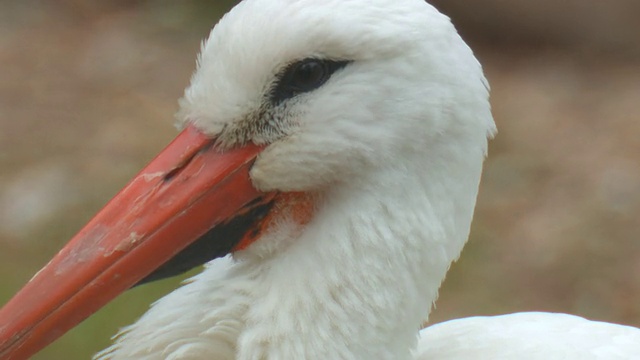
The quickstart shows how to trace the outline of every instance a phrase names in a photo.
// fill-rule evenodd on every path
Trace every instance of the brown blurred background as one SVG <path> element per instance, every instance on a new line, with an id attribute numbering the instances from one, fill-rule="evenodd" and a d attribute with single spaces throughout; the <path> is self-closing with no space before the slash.
<path id="1" fill-rule="evenodd" d="M 453 266 L 432 316 L 433 322 L 464 316 L 534 310 L 568 312 L 596 319 L 640 326 L 640 34 L 640 2 L 633 0 L 604 1 L 586 0 L 528 2 L 441 0 L 432 2 L 450 16 L 476 52 L 492 85 L 494 113 L 500 132 L 491 145 L 471 239 L 459 262 Z M 124 183 L 176 134 L 172 124 L 177 102 L 193 70 L 199 44 L 222 13 L 234 5 L 235 1 L 151 1 L 28 0 L 0 2 L 0 304 L 9 299 Z M 133 321 L 154 300 L 177 285 L 176 279 L 133 289 L 43 352 L 36 359 L 85 359 L 108 344 L 116 329 Z"/>

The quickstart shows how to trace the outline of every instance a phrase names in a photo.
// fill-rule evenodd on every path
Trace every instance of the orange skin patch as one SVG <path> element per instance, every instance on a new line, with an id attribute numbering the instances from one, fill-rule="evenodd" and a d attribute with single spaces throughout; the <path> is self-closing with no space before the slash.
<path id="1" fill-rule="evenodd" d="M 272 226 L 273 226 L 283 217 L 291 217 L 296 224 L 305 225 L 310 222 L 315 211 L 315 200 L 313 195 L 305 192 L 284 192 L 278 193 L 273 198 L 274 204 L 272 208 L 266 216 L 256 222 L 245 234 L 232 251 L 244 250 L 254 242 Z"/>

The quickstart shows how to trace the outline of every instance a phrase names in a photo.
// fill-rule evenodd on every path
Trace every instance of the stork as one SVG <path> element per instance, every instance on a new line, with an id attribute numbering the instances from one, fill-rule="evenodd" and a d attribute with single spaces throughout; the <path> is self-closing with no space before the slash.
<path id="1" fill-rule="evenodd" d="M 198 58 L 198 67 L 180 103 L 178 116 L 181 133 L 111 201 L 0 311 L 0 359 L 26 359 L 130 287 L 178 273 L 208 261 L 204 271 L 155 304 L 139 321 L 121 331 L 113 345 L 95 356 L 99 360 L 136 359 L 621 359 L 640 358 L 640 329 L 591 321 L 570 315 L 535 313 L 455 320 L 420 331 L 450 265 L 459 255 L 468 237 L 488 140 L 496 132 L 488 99 L 488 87 L 480 65 L 447 18 L 422 0 L 244 0 L 214 27 Z"/>

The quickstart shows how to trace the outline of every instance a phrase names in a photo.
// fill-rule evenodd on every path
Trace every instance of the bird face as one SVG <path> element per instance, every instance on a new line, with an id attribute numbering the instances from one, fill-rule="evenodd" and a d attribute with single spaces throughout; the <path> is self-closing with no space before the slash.
<path id="1" fill-rule="evenodd" d="M 438 147 L 453 132 L 475 136 L 469 147 L 481 147 L 494 124 L 485 121 L 487 110 L 487 95 L 480 66 L 447 19 L 420 0 L 403 1 L 401 6 L 390 0 L 369 1 L 364 7 L 360 1 L 271 1 L 249 0 L 241 3 L 221 20 L 202 47 L 197 69 L 180 103 L 178 122 L 183 127 L 190 124 L 214 138 L 221 148 L 227 149 L 251 143 L 267 146 L 252 165 L 251 176 L 254 186 L 261 191 L 319 191 L 335 185 L 346 179 L 352 182 L 368 176 L 371 170 L 410 155 L 430 153 L 432 157 L 438 156 Z M 462 101 L 477 102 L 477 115 L 469 119 L 450 118 L 450 113 Z"/>

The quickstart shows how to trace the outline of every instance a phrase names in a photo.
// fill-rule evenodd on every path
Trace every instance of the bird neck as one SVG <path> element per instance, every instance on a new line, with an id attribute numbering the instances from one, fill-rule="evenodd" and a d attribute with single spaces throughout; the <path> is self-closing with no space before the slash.
<path id="1" fill-rule="evenodd" d="M 238 341 L 239 358 L 332 358 L 409 359 L 416 340 L 417 331 L 428 316 L 432 304 L 437 297 L 438 289 L 452 261 L 457 258 L 467 238 L 476 197 L 482 159 L 474 161 L 433 163 L 408 170 L 407 164 L 397 163 L 389 168 L 378 168 L 350 185 L 337 186 L 320 198 L 315 218 L 293 237 L 268 255 L 260 247 L 274 244 L 275 238 L 287 238 L 284 231 L 260 240 L 255 249 L 256 253 L 239 255 L 241 265 L 251 269 L 254 300 L 246 314 L 245 327 Z"/>

